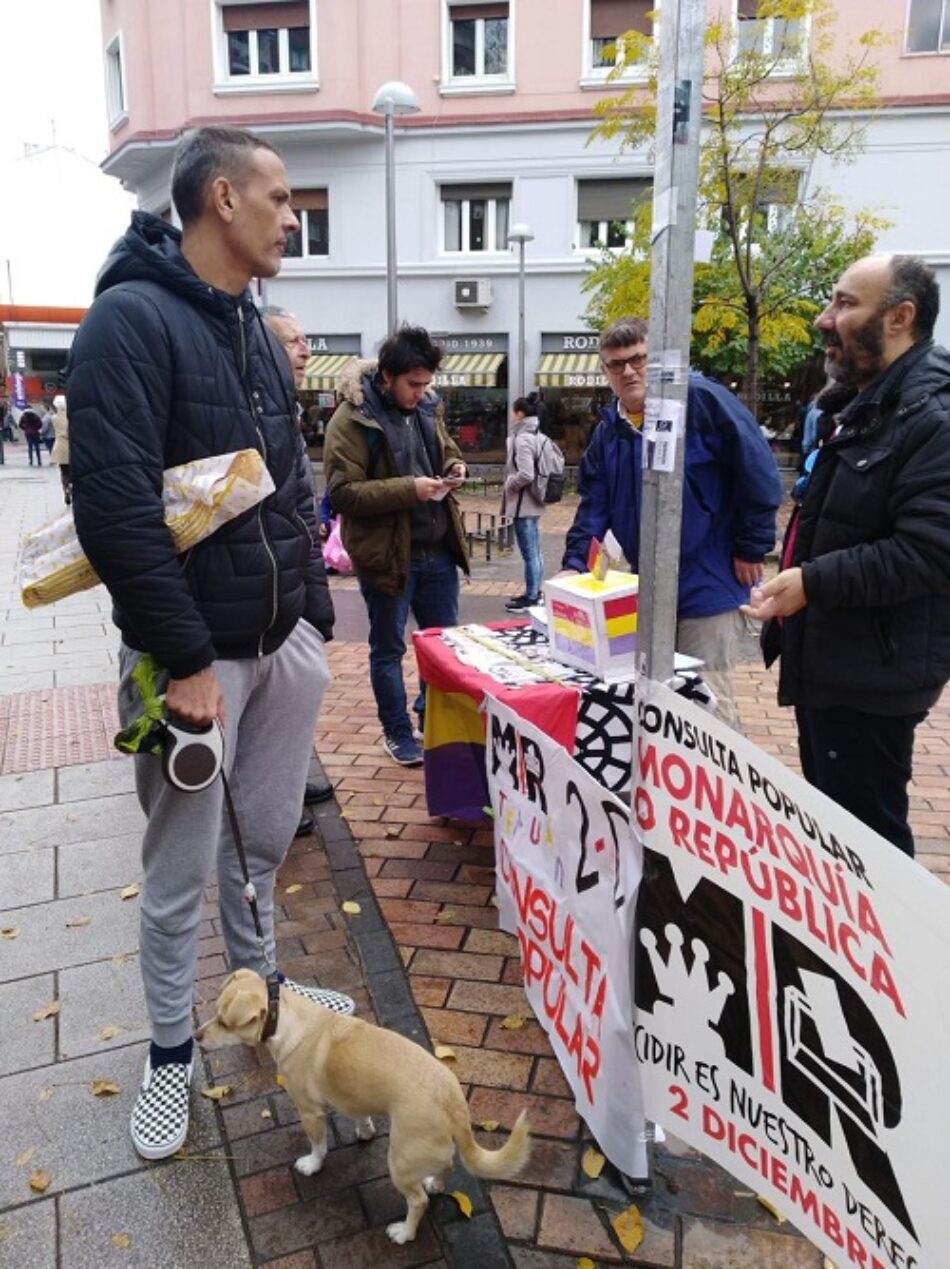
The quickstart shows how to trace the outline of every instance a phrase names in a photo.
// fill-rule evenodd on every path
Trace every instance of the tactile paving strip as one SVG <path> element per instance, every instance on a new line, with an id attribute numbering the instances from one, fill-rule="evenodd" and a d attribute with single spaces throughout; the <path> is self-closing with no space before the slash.
<path id="1" fill-rule="evenodd" d="M 111 742 L 118 727 L 115 684 L 105 683 L 17 693 L 0 697 L 0 774 L 12 774 L 98 761 L 120 756 Z"/>

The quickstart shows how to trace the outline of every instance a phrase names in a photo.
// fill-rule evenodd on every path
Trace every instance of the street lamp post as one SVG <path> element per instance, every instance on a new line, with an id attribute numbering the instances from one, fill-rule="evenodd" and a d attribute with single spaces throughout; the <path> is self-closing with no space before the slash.
<path id="1" fill-rule="evenodd" d="M 385 188 L 386 236 L 387 316 L 388 334 L 394 333 L 398 325 L 396 232 L 395 213 L 394 120 L 395 116 L 418 112 L 420 108 L 415 92 L 405 83 L 398 81 L 389 81 L 378 89 L 372 105 L 373 112 L 384 116 L 385 128 Z"/>
<path id="2" fill-rule="evenodd" d="M 512 226 L 508 234 L 508 242 L 518 243 L 518 391 L 517 395 L 522 398 L 525 394 L 525 243 L 534 239 L 534 234 L 526 223 L 518 223 Z"/>

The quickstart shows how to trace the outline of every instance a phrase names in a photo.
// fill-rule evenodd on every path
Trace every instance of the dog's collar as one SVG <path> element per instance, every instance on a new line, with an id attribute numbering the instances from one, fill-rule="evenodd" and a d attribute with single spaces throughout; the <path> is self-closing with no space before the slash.
<path id="1" fill-rule="evenodd" d="M 267 1011 L 259 1042 L 263 1043 L 272 1038 L 276 1032 L 278 1026 L 280 1003 L 280 981 L 276 972 L 267 976 Z"/>

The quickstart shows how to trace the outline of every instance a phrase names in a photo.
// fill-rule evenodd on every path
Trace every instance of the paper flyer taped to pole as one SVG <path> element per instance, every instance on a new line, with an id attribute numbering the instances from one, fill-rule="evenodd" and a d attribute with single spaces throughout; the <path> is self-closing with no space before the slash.
<path id="1" fill-rule="evenodd" d="M 685 410 L 682 402 L 663 398 L 647 398 L 645 403 L 643 433 L 644 447 L 643 466 L 656 471 L 670 472 L 674 470 L 677 446 L 682 433 Z"/>

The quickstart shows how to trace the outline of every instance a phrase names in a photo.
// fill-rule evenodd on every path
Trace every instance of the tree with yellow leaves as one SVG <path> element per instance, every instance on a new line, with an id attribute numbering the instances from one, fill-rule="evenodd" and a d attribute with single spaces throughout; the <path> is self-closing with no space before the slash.
<path id="1" fill-rule="evenodd" d="M 740 0 L 736 21 L 719 16 L 709 24 L 703 88 L 704 119 L 697 226 L 713 233 L 710 262 L 696 264 L 692 357 L 703 369 L 721 376 L 741 376 L 745 401 L 755 410 L 761 375 L 784 377 L 815 348 L 812 322 L 824 303 L 831 283 L 853 260 L 869 252 L 886 222 L 869 211 L 848 212 L 840 201 L 810 183 L 812 165 L 822 156 L 835 163 L 853 160 L 863 145 L 862 117 L 876 106 L 877 73 L 873 54 L 885 38 L 879 31 L 867 31 L 852 48 L 842 47 L 835 31 L 835 11 L 826 0 Z M 592 296 L 587 315 L 595 328 L 624 313 L 646 313 L 649 302 L 651 207 L 648 198 L 631 208 L 631 245 L 619 256 L 605 250 L 584 284 Z M 599 102 L 593 138 L 620 139 L 624 149 L 649 149 L 655 132 L 657 55 L 654 39 L 633 31 L 618 40 L 618 66 L 642 63 L 649 80 Z"/>

